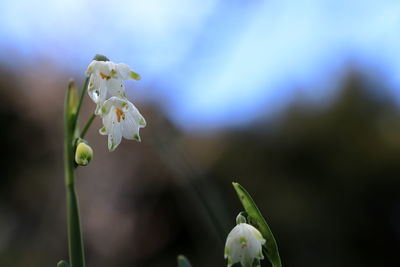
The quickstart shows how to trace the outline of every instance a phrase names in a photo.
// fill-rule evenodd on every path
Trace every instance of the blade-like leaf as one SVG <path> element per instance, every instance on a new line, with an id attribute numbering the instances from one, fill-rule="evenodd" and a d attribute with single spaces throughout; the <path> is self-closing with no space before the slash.
<path id="1" fill-rule="evenodd" d="M 188 259 L 183 255 L 179 255 L 177 258 L 178 267 L 191 267 L 191 265 Z"/>
<path id="2" fill-rule="evenodd" d="M 256 227 L 261 233 L 266 240 L 265 246 L 267 251 L 267 256 L 273 267 L 280 267 L 282 266 L 277 244 L 275 239 L 266 221 L 248 192 L 238 183 L 232 183 L 234 188 L 235 189 L 240 200 L 248 216 L 249 223 Z"/>

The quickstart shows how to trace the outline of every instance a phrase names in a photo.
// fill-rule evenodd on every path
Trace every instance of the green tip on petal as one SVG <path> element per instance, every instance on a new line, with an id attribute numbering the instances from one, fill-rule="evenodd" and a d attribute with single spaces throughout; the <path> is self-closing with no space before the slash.
<path id="1" fill-rule="evenodd" d="M 225 252 L 224 250 L 225 256 L 229 256 L 230 254 L 230 249 L 227 247 L 225 247 Z"/>
<path id="2" fill-rule="evenodd" d="M 109 146 L 109 151 L 111 152 L 115 151 L 116 147 L 116 146 L 113 142 L 110 148 Z"/>
<path id="3" fill-rule="evenodd" d="M 139 135 L 138 134 L 134 134 L 133 138 L 137 141 L 140 142 L 141 142 L 141 139 Z"/>
<path id="4" fill-rule="evenodd" d="M 137 81 L 141 79 L 141 76 L 137 73 L 133 71 L 131 71 L 130 74 L 130 76 L 132 79 Z"/>
<path id="5" fill-rule="evenodd" d="M 93 60 L 100 61 L 111 61 L 105 56 L 100 54 L 96 54 L 94 58 L 93 59 Z"/>

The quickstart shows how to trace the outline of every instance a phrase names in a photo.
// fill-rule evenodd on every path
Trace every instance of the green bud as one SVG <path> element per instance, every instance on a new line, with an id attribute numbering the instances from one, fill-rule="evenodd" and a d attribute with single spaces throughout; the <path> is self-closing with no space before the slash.
<path id="1" fill-rule="evenodd" d="M 93 60 L 100 61 L 109 61 L 109 59 L 105 56 L 100 54 L 96 54 L 94 58 L 93 59 Z"/>
<path id="2" fill-rule="evenodd" d="M 78 94 L 77 89 L 75 83 L 73 79 L 70 79 L 68 85 L 68 92 L 69 96 L 68 101 L 68 109 L 69 115 L 74 115 L 76 112 L 76 110 L 78 102 Z"/>
<path id="3" fill-rule="evenodd" d="M 238 224 L 242 223 L 246 223 L 246 218 L 242 215 L 242 211 L 241 214 L 240 212 L 236 218 L 236 223 Z"/>
<path id="4" fill-rule="evenodd" d="M 93 151 L 91 147 L 87 144 L 84 142 L 80 142 L 77 147 L 75 154 L 75 160 L 78 165 L 85 166 L 90 162 L 93 157 Z"/>

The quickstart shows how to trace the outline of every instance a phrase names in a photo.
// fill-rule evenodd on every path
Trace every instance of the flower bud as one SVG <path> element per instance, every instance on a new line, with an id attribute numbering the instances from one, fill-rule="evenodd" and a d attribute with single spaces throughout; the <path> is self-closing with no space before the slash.
<path id="1" fill-rule="evenodd" d="M 68 85 L 68 100 L 69 100 L 67 104 L 68 104 L 68 112 L 70 116 L 75 115 L 78 102 L 78 94 L 77 89 L 75 83 L 73 79 L 70 79 Z"/>
<path id="2" fill-rule="evenodd" d="M 238 262 L 240 262 L 243 267 L 252 267 L 255 259 L 257 261 L 264 258 L 262 254 L 262 246 L 265 242 L 265 240 L 261 234 L 256 228 L 249 224 L 245 223 L 238 223 L 232 230 L 229 234 L 226 241 L 225 250 L 225 256 L 228 260 L 228 267 L 229 267 Z M 244 217 L 241 215 L 238 216 L 238 221 L 241 221 Z"/>
<path id="3" fill-rule="evenodd" d="M 75 154 L 75 160 L 78 165 L 85 166 L 90 162 L 93 157 L 93 151 L 91 147 L 87 144 L 84 142 L 80 142 L 77 147 Z"/>

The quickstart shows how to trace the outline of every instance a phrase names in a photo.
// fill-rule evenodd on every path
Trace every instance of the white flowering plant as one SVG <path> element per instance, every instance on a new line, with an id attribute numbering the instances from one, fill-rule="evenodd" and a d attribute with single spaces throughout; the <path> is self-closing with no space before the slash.
<path id="1" fill-rule="evenodd" d="M 124 81 L 129 80 L 140 81 L 140 76 L 127 65 L 123 63 L 114 63 L 104 56 L 100 55 L 96 55 L 86 70 L 86 79 L 79 98 L 77 90 L 73 81 L 70 82 L 67 90 L 64 107 L 64 155 L 65 183 L 67 198 L 67 216 L 69 252 L 69 262 L 61 261 L 58 264 L 59 267 L 85 267 L 85 261 L 82 237 L 80 224 L 78 203 L 75 186 L 75 171 L 78 166 L 84 166 L 88 164 L 93 157 L 93 151 L 87 141 L 83 139 L 96 117 L 100 117 L 104 126 L 99 130 L 100 134 L 108 136 L 108 149 L 113 152 L 121 142 L 122 137 L 131 140 L 141 141 L 139 130 L 146 126 L 146 121 L 135 106 L 126 97 Z M 82 102 L 87 92 L 91 100 L 95 103 L 96 107 L 88 121 L 81 130 L 78 123 Z"/>
<path id="2" fill-rule="evenodd" d="M 277 244 L 273 234 L 257 206 L 250 195 L 240 184 L 233 182 L 232 184 L 244 209 L 236 218 L 236 226 L 229 232 L 225 243 L 224 256 L 227 261 L 227 266 L 229 267 L 240 263 L 244 267 L 261 267 L 261 260 L 263 260 L 265 255 L 268 259 L 272 267 L 282 267 L 281 261 Z M 191 264 L 187 258 L 180 254 L 177 259 L 178 267 L 191 267 Z"/>
<path id="3" fill-rule="evenodd" d="M 108 137 L 107 144 L 109 151 L 114 151 L 119 145 L 123 137 L 129 140 L 141 141 L 140 129 L 146 127 L 146 121 L 137 108 L 127 99 L 124 84 L 126 80 L 140 80 L 140 76 L 127 65 L 123 63 L 114 63 L 103 56 L 97 54 L 86 70 L 86 79 L 78 99 L 78 92 L 73 81 L 69 83 L 64 105 L 64 172 L 67 201 L 67 215 L 69 262 L 63 260 L 58 263 L 57 267 L 85 267 L 85 261 L 83 241 L 81 232 L 80 219 L 75 183 L 75 170 L 80 166 L 87 166 L 93 158 L 93 150 L 84 138 L 92 123 L 97 116 L 101 119 L 103 126 L 99 129 L 99 133 Z M 228 267 L 239 263 L 244 267 L 254 267 L 261 266 L 261 260 L 266 256 L 273 267 L 282 267 L 277 245 L 274 237 L 268 225 L 248 192 L 238 183 L 232 184 L 244 209 L 236 218 L 237 225 L 227 235 L 224 252 L 224 256 L 228 262 Z M 81 131 L 78 121 L 83 100 L 87 93 L 96 106 L 90 118 Z M 179 255 L 177 259 L 178 267 L 191 267 L 190 261 L 184 256 Z"/>

